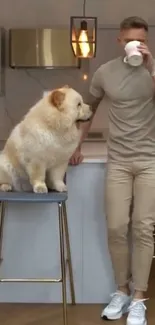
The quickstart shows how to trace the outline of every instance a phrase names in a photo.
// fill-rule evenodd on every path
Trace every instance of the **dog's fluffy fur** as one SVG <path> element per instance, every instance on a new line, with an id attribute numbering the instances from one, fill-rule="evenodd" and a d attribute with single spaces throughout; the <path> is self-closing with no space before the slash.
<path id="1" fill-rule="evenodd" d="M 77 122 L 80 120 L 86 121 L 90 118 L 92 113 L 90 107 L 84 103 L 81 95 L 71 88 L 65 87 L 51 91 L 48 95 L 42 98 L 36 105 L 32 107 L 24 118 L 13 130 L 5 145 L 3 150 L 0 155 L 0 191 L 33 191 L 36 193 L 46 193 L 50 188 L 61 192 L 66 190 L 66 186 L 63 181 L 67 168 L 69 160 L 77 146 L 80 138 L 80 131 L 77 126 Z"/>

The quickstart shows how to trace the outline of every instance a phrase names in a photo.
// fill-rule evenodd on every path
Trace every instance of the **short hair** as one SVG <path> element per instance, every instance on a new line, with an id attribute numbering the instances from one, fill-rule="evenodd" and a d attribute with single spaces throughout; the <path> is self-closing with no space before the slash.
<path id="1" fill-rule="evenodd" d="M 137 29 L 141 29 L 143 28 L 147 33 L 148 31 L 148 24 L 145 20 L 140 17 L 136 16 L 132 16 L 132 17 L 125 18 L 121 23 L 120 26 L 120 30 Z"/>

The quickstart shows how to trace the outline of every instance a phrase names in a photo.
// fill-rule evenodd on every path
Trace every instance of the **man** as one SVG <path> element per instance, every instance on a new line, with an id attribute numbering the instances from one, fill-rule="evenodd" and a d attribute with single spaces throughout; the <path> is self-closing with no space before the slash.
<path id="1" fill-rule="evenodd" d="M 95 73 L 92 79 L 90 90 L 90 103 L 95 111 L 99 103 L 105 94 L 109 97 L 111 104 L 109 110 L 109 123 L 108 156 L 106 183 L 106 209 L 108 232 L 109 248 L 113 265 L 118 290 L 113 294 L 110 303 L 102 312 L 101 317 L 110 320 L 118 319 L 128 310 L 127 325 L 147 325 L 146 315 L 145 294 L 147 289 L 154 248 L 153 241 L 153 229 L 155 221 L 155 68 L 154 61 L 147 45 L 148 37 L 148 25 L 144 20 L 138 17 L 130 17 L 121 22 L 118 40 L 123 49 L 128 42 L 134 40 L 140 41 L 139 51 L 143 54 L 143 64 L 139 67 L 132 67 L 125 61 L 123 56 L 115 59 L 101 66 Z M 81 145 L 89 130 L 91 121 L 83 126 L 83 133 L 79 146 L 71 159 L 71 164 L 76 165 L 82 161 L 81 150 Z M 129 213 L 132 197 L 134 197 L 134 207 L 132 217 L 132 255 L 130 259 L 130 249 L 128 245 L 128 228 L 130 220 L 130 213 Z M 131 294 L 129 286 L 131 274 L 134 288 L 134 293 Z"/>

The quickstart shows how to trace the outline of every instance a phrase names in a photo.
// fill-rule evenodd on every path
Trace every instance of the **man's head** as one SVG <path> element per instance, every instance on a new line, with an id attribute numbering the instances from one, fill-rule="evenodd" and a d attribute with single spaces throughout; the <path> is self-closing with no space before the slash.
<path id="1" fill-rule="evenodd" d="M 129 17 L 123 20 L 120 25 L 120 33 L 118 39 L 119 42 L 124 48 L 126 44 L 131 41 L 136 40 L 146 44 L 148 40 L 148 25 L 146 21 L 139 17 L 135 16 L 133 17 Z"/>

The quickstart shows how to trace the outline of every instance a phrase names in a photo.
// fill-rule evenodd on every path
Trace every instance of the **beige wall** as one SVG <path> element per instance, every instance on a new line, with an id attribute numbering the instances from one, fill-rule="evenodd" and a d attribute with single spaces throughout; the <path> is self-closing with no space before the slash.
<path id="1" fill-rule="evenodd" d="M 28 108 L 41 96 L 44 89 L 48 89 L 68 83 L 84 94 L 88 91 L 88 83 L 82 80 L 83 71 L 56 71 L 48 70 L 26 71 L 22 70 L 16 71 L 7 68 L 6 73 L 6 98 L 0 98 L 0 140 L 6 139 L 13 124 L 17 123 L 27 111 Z M 0 24 L 7 29 L 13 27 L 40 27 L 65 26 L 69 24 L 70 15 L 82 15 L 82 5 L 83 1 L 79 0 L 65 0 L 61 1 L 51 0 L 0 0 Z M 100 27 L 112 25 L 118 25 L 120 21 L 126 16 L 133 15 L 141 15 L 151 24 L 155 24 L 155 0 L 143 0 L 139 1 L 127 0 L 87 0 L 87 6 L 86 11 L 88 15 L 94 15 L 98 17 Z M 102 63 L 115 56 L 119 53 L 116 42 L 117 30 L 105 30 L 99 31 L 97 55 L 96 59 L 91 61 L 89 67 L 89 80 L 96 68 Z M 101 105 L 94 122 L 93 127 L 95 130 L 98 126 L 100 129 L 107 127 L 107 117 L 105 105 Z M 152 35 L 152 45 L 154 41 L 154 32 Z M 5 108 L 7 108 L 7 113 Z"/>
<path id="2" fill-rule="evenodd" d="M 72 15 L 82 15 L 82 10 L 83 0 L 65 0 L 61 1 L 51 0 L 1 0 L 0 3 L 1 10 L 0 13 L 0 19 L 1 25 L 4 25 L 8 27 L 17 26 L 33 25 L 34 26 L 38 25 L 42 26 L 54 24 L 64 24 L 64 25 L 68 24 L 69 18 Z M 89 15 L 94 15 L 98 16 L 100 24 L 118 24 L 125 16 L 134 15 L 140 15 L 149 21 L 150 24 L 155 23 L 155 1 L 153 0 L 87 0 L 86 13 Z"/>

